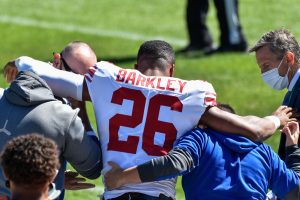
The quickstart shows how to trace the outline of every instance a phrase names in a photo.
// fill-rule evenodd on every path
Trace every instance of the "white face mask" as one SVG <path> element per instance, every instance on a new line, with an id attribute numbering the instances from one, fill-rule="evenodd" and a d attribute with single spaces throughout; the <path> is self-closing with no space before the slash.
<path id="1" fill-rule="evenodd" d="M 280 76 L 278 70 L 280 67 L 284 58 L 283 57 L 281 61 L 279 64 L 276 68 L 270 70 L 262 74 L 262 78 L 266 84 L 270 86 L 272 88 L 276 90 L 281 90 L 288 87 L 289 82 L 288 79 L 289 68 L 285 76 L 284 77 Z"/>

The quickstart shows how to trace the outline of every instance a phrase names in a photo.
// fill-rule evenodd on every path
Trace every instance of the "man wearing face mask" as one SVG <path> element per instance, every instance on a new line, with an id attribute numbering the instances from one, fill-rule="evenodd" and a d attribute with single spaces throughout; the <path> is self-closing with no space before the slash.
<path id="1" fill-rule="evenodd" d="M 256 45 L 249 50 L 249 52 L 256 52 L 256 57 L 257 63 L 261 71 L 262 77 L 265 83 L 275 90 L 281 90 L 287 87 L 288 91 L 283 101 L 283 105 L 287 105 L 300 111 L 300 72 L 299 68 L 300 64 L 299 62 L 300 56 L 300 48 L 298 43 L 295 38 L 288 30 L 284 29 L 278 29 L 265 33 L 261 38 L 256 44 Z M 278 153 L 282 160 L 285 158 L 285 150 L 284 146 L 286 138 L 282 133 Z"/>

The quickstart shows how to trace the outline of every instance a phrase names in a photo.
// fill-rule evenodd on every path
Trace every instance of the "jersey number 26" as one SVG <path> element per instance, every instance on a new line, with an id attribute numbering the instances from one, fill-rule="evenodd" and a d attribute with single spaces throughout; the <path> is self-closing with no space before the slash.
<path id="1" fill-rule="evenodd" d="M 170 107 L 171 110 L 178 112 L 182 112 L 183 106 L 178 97 L 161 94 L 156 94 L 150 99 L 147 111 L 146 118 L 142 139 L 142 148 L 148 155 L 153 156 L 160 156 L 165 154 L 172 149 L 177 134 L 177 130 L 173 124 L 169 122 L 159 121 L 158 119 L 161 105 L 162 106 Z M 115 104 L 122 105 L 124 99 L 133 101 L 132 115 L 117 114 L 110 118 L 109 123 L 109 137 L 108 150 L 130 153 L 135 154 L 137 150 L 137 148 L 140 138 L 139 136 L 128 136 L 127 141 L 123 141 L 119 140 L 119 133 L 120 126 L 134 128 L 142 123 L 145 109 L 146 102 L 146 98 L 142 92 L 138 90 L 122 87 L 117 90 L 113 93 L 111 102 Z M 154 138 L 156 132 L 165 133 L 165 140 L 163 145 L 161 146 L 154 144 Z"/>

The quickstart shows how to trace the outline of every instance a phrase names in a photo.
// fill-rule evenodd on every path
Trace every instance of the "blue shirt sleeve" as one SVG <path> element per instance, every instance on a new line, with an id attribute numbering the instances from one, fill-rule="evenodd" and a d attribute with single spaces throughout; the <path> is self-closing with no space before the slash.
<path id="1" fill-rule="evenodd" d="M 199 165 L 199 161 L 202 155 L 203 155 L 204 149 L 207 143 L 208 138 L 206 133 L 201 129 L 197 128 L 187 133 L 179 139 L 174 147 L 174 149 L 178 148 L 182 149 L 186 151 L 192 156 L 194 164 L 194 166 L 193 168 L 197 167 Z M 186 171 L 182 173 L 184 174 L 189 172 L 193 169 L 190 169 Z"/>
<path id="2" fill-rule="evenodd" d="M 272 189 L 273 193 L 275 193 L 278 197 L 282 198 L 288 193 L 296 187 L 300 182 L 298 177 L 294 171 L 288 168 L 287 167 L 286 165 L 279 157 L 274 151 L 273 152 L 269 146 L 267 147 L 269 152 L 272 165 L 270 166 L 272 167 L 271 171 L 270 184 L 269 188 Z"/>

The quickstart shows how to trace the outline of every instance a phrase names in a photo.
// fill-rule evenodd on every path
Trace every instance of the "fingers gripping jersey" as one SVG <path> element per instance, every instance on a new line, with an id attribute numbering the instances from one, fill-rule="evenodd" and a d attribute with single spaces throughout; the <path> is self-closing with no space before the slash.
<path id="1" fill-rule="evenodd" d="M 171 77 L 165 77 L 145 76 L 136 70 L 130 69 L 123 69 L 107 62 L 99 62 L 95 66 L 90 68 L 89 72 L 85 76 L 91 98 L 96 116 L 99 134 L 102 147 L 104 171 L 110 170 L 107 161 L 113 161 L 119 164 L 123 168 L 127 168 L 132 166 L 141 164 L 155 157 L 164 155 L 172 149 L 174 141 L 187 131 L 196 126 L 207 106 L 216 104 L 216 94 L 211 84 L 204 81 L 187 81 Z M 104 192 L 105 198 L 114 198 L 126 192 L 139 192 L 154 196 L 158 196 L 161 192 L 168 196 L 175 197 L 175 180 L 166 180 L 153 183 L 146 183 L 135 185 L 127 185 L 117 190 L 109 191 Z"/>

